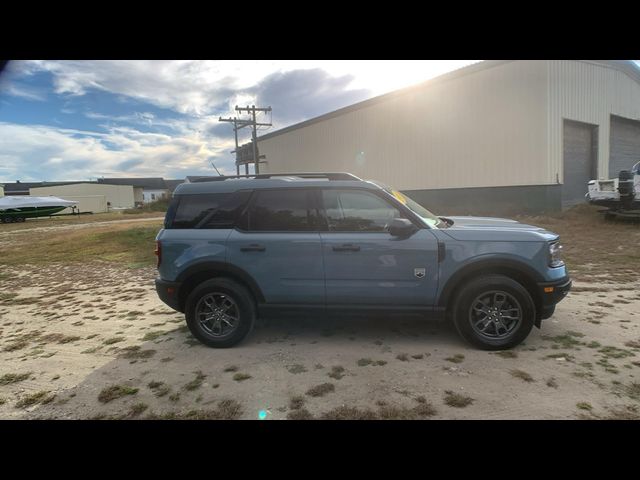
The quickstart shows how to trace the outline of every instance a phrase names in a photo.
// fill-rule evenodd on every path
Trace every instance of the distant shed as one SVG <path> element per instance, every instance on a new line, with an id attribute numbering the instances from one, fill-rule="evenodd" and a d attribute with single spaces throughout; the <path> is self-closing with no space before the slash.
<path id="1" fill-rule="evenodd" d="M 135 204 L 135 194 L 134 187 L 130 185 L 118 185 L 102 184 L 87 182 L 61 185 L 52 185 L 41 187 L 30 188 L 30 196 L 47 196 L 51 195 L 60 197 L 66 199 L 72 199 L 82 197 L 85 205 L 97 205 L 95 197 L 103 196 L 106 202 L 106 207 L 105 211 L 112 209 L 123 209 L 134 208 Z"/>

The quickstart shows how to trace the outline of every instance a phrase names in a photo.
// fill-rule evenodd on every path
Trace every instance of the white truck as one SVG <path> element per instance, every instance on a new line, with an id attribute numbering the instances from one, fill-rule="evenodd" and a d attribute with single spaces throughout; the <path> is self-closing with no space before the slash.
<path id="1" fill-rule="evenodd" d="M 590 204 L 608 207 L 603 211 L 608 218 L 615 217 L 640 218 L 640 161 L 629 170 L 623 170 L 619 172 L 618 178 L 603 180 L 590 180 L 588 183 L 588 191 L 585 197 Z"/>

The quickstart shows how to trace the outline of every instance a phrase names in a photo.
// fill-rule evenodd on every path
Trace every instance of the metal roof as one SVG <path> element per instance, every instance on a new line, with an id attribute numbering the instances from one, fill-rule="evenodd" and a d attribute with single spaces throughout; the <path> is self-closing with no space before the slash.
<path id="1" fill-rule="evenodd" d="M 98 179 L 98 183 L 117 185 L 128 185 L 136 187 L 141 187 L 145 189 L 156 189 L 161 190 L 168 189 L 164 179 L 161 177 L 150 177 L 146 178 L 142 177 L 133 177 L 131 178 L 102 178 Z"/>
<path id="2" fill-rule="evenodd" d="M 412 93 L 439 83 L 449 81 L 515 61 L 517 60 L 486 60 L 463 67 L 412 86 L 375 97 L 313 118 L 258 137 L 258 141 L 269 139 L 289 132 L 298 129 L 354 111 L 368 107 L 391 99 L 400 96 Z M 623 72 L 640 84 L 640 69 L 633 61 L 623 60 L 577 60 L 579 61 L 616 69 Z"/>

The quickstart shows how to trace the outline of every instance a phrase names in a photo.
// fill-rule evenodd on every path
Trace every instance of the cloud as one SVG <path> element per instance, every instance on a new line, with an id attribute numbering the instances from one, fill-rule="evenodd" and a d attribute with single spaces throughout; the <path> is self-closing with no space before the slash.
<path id="1" fill-rule="evenodd" d="M 39 90 L 32 88 L 17 85 L 13 83 L 8 83 L 7 85 L 0 87 L 0 93 L 15 96 L 29 100 L 36 101 L 46 101 L 46 94 Z"/>
<path id="2" fill-rule="evenodd" d="M 347 88 L 354 78 L 352 75 L 333 77 L 321 69 L 309 69 L 274 73 L 266 77 L 257 84 L 255 88 L 247 90 L 254 93 L 258 104 L 275 106 L 274 116 L 277 120 L 278 126 L 282 126 L 303 120 L 347 106 L 371 97 L 371 91 L 364 89 L 353 90 Z M 282 105 L 286 105 L 285 109 L 278 108 Z"/>
<path id="3" fill-rule="evenodd" d="M 112 93 L 125 102 L 131 99 L 174 111 L 198 119 L 208 116 L 235 115 L 234 106 L 256 103 L 271 105 L 280 124 L 304 119 L 371 97 L 370 90 L 349 88 L 355 77 L 351 75 L 332 76 L 321 68 L 296 69 L 287 64 L 287 70 L 277 70 L 276 62 L 260 61 L 122 61 L 101 60 L 97 61 L 23 61 L 11 62 L 13 77 L 27 76 L 42 72 L 51 73 L 54 92 L 59 95 L 79 98 L 92 90 Z M 147 122 L 158 119 L 146 118 Z M 90 115 L 100 115 L 99 111 Z"/>
<path id="4" fill-rule="evenodd" d="M 60 128 L 42 125 L 22 125 L 4 122 L 0 122 L 0 180 L 8 181 L 75 180 L 99 177 L 136 176 L 163 176 L 170 179 L 170 174 L 181 172 L 183 176 L 193 174 L 213 173 L 208 159 L 217 156 L 215 166 L 229 174 L 236 170 L 232 159 L 227 151 L 232 149 L 232 144 L 214 144 L 196 134 L 188 136 L 173 136 L 155 133 L 141 132 L 133 128 L 115 127 L 104 133 Z"/>
<path id="5" fill-rule="evenodd" d="M 112 93 L 185 114 L 199 115 L 211 112 L 213 107 L 225 103 L 239 87 L 233 78 L 219 74 L 220 66 L 212 62 L 186 61 L 114 61 L 110 60 L 88 61 L 50 61 L 23 61 L 13 62 L 12 70 L 14 74 L 30 75 L 44 71 L 53 75 L 53 91 L 60 95 L 75 97 L 81 96 L 93 89 Z"/>

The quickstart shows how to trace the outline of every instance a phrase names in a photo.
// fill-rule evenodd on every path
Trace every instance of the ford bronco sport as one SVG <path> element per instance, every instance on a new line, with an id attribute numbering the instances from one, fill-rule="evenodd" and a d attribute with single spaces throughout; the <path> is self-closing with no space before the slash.
<path id="1" fill-rule="evenodd" d="M 438 217 L 403 194 L 377 182 L 364 181 L 348 173 L 294 173 L 222 177 L 181 184 L 176 189 L 156 241 L 159 275 L 155 285 L 160 299 L 177 311 L 184 312 L 190 332 L 204 344 L 214 347 L 230 347 L 241 341 L 250 331 L 259 313 L 296 309 L 346 312 L 366 310 L 419 313 L 451 320 L 462 338 L 481 349 L 496 350 L 513 347 L 523 341 L 534 327 L 553 314 L 556 305 L 567 293 L 572 285 L 562 258 L 558 235 L 540 228 L 505 219 L 478 217 Z"/>

